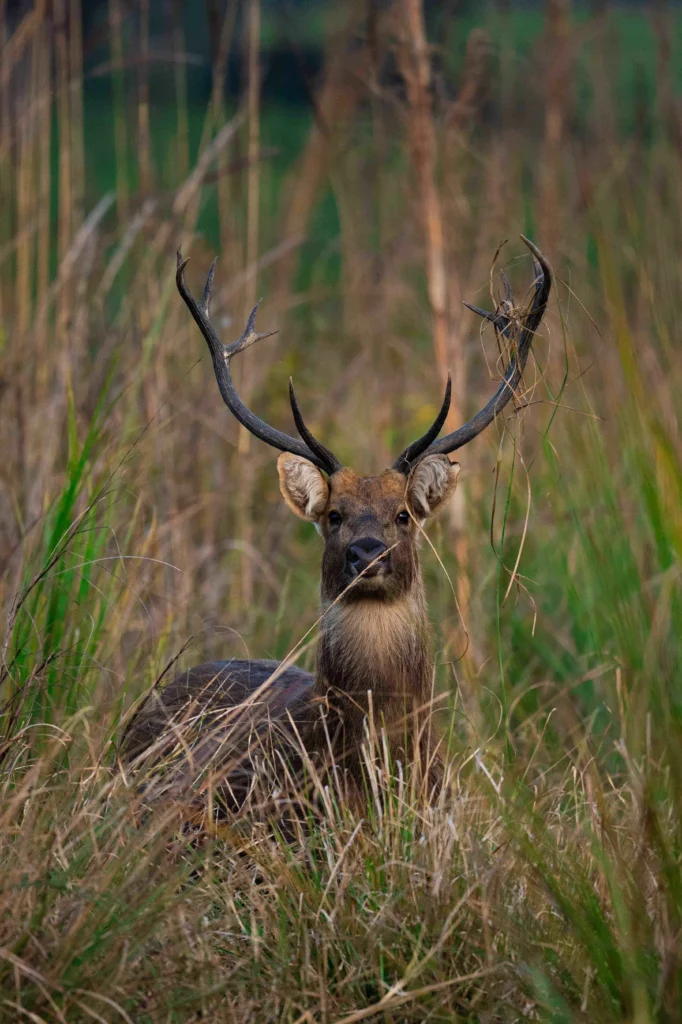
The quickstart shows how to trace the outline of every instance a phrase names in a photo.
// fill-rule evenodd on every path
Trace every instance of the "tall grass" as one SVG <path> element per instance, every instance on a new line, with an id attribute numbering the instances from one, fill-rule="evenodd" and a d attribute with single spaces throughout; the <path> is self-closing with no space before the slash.
<path id="1" fill-rule="evenodd" d="M 4 610 L 0 683 L 0 1021 L 422 1021 L 677 1022 L 682 1012 L 682 641 L 681 637 L 682 459 L 677 339 L 682 278 L 682 155 L 673 34 L 665 15 L 613 11 L 571 20 L 557 3 L 520 38 L 515 12 L 492 15 L 465 44 L 470 21 L 436 19 L 432 65 L 431 101 L 416 111 L 396 69 L 405 39 L 404 4 L 367 16 L 363 5 L 329 19 L 324 71 L 310 120 L 258 96 L 257 2 L 235 23 L 233 6 L 212 5 L 214 82 L 206 110 L 192 99 L 184 63 L 182 4 L 166 26 L 113 0 L 99 36 L 81 39 L 79 2 L 28 8 L 18 21 L 0 5 L 0 431 L 0 596 Z M 262 325 L 281 329 L 248 371 L 253 404 L 277 424 L 287 424 L 286 377 L 294 373 L 313 429 L 358 470 L 375 471 L 432 419 L 441 388 L 432 327 L 436 313 L 466 379 L 460 391 L 465 416 L 484 403 L 497 365 L 493 338 L 460 310 L 460 297 L 485 305 L 492 254 L 508 238 L 500 258 L 521 297 L 533 272 L 513 238 L 522 230 L 548 252 L 557 288 L 527 381 L 526 408 L 461 452 L 463 505 L 433 532 L 424 559 L 452 757 L 449 786 L 430 807 L 411 777 L 367 750 L 368 813 L 357 819 L 334 791 L 319 789 L 315 816 L 293 838 L 262 813 L 193 829 L 189 797 L 151 801 L 137 779 L 116 770 L 116 738 L 138 700 L 180 663 L 234 655 L 283 656 L 317 618 L 318 541 L 279 503 L 271 451 L 250 444 L 246 474 L 236 425 L 222 408 L 205 352 L 174 288 L 174 249 L 193 256 L 188 273 L 201 277 L 220 242 L 214 318 L 227 338 L 238 335 L 246 299 L 263 293 Z M 244 104 L 222 96 L 227 55 L 247 39 L 252 76 Z M 435 309 L 424 194 L 440 223 L 446 286 Z M 656 79 L 628 46 L 634 23 L 658 56 Z M 419 115 L 437 150 L 428 169 L 419 164 Z M 174 58 L 171 67 L 137 62 L 138 48 Z M 258 787 L 273 794 L 266 764 Z M 109 111 L 95 130 L 94 109 Z"/>

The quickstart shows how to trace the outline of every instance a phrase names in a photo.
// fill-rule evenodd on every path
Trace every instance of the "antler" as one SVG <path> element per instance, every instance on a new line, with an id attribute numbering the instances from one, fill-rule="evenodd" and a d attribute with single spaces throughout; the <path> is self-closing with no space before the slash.
<path id="1" fill-rule="evenodd" d="M 305 425 L 290 380 L 290 399 L 295 422 L 303 441 L 290 436 L 270 426 L 254 414 L 243 402 L 235 389 L 230 368 L 230 359 L 257 342 L 273 335 L 274 331 L 261 334 L 255 333 L 255 322 L 260 302 L 254 306 L 241 337 L 229 346 L 224 346 L 210 321 L 210 306 L 216 259 L 211 265 L 206 281 L 201 302 L 197 302 L 185 282 L 184 269 L 189 259 L 183 259 L 179 249 L 177 255 L 176 283 L 180 293 L 208 344 L 219 389 L 224 402 L 233 415 L 256 437 L 275 448 L 306 458 L 330 475 L 341 468 L 341 463 L 334 454 L 316 439 Z"/>
<path id="2" fill-rule="evenodd" d="M 450 401 L 450 376 L 447 384 L 444 402 L 434 423 L 424 435 L 405 449 L 394 464 L 394 469 L 407 474 L 416 462 L 427 455 L 436 454 L 448 454 L 467 444 L 482 432 L 504 408 L 515 394 L 522 377 L 535 334 L 538 329 L 545 311 L 551 288 L 551 269 L 544 255 L 528 238 L 520 236 L 533 255 L 536 274 L 535 291 L 531 305 L 521 321 L 511 315 L 512 309 L 512 295 L 508 280 L 503 276 L 505 299 L 494 313 L 489 312 L 466 303 L 467 307 L 494 324 L 499 331 L 508 338 L 512 337 L 512 329 L 516 328 L 515 351 L 507 366 L 502 382 L 494 395 L 474 417 L 456 430 L 437 441 L 435 439 L 447 415 Z"/>

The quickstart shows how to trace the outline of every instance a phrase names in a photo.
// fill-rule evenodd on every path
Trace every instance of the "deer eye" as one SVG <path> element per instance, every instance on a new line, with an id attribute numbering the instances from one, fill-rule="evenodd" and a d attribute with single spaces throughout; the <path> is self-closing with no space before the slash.
<path id="1" fill-rule="evenodd" d="M 335 510 L 331 510 L 328 514 L 328 522 L 331 527 L 338 526 L 342 523 L 342 518 L 339 512 Z"/>
<path id="2" fill-rule="evenodd" d="M 408 510 L 401 510 L 396 517 L 396 523 L 401 526 L 409 524 L 410 520 L 410 516 Z"/>

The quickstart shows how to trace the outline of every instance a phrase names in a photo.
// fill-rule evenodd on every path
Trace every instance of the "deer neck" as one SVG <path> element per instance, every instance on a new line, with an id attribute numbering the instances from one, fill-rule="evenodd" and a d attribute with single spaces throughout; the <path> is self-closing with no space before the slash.
<path id="1" fill-rule="evenodd" d="M 326 610 L 318 649 L 315 697 L 322 699 L 339 719 L 345 734 L 349 730 L 361 737 L 367 715 L 371 712 L 377 728 L 404 730 L 405 724 L 417 709 L 427 706 L 431 691 L 433 667 L 431 634 L 422 582 L 420 578 L 406 596 L 392 601 L 364 598 L 332 605 Z"/>

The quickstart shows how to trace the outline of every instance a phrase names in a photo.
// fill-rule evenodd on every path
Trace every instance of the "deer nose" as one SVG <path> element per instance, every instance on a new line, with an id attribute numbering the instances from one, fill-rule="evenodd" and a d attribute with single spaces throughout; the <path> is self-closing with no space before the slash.
<path id="1" fill-rule="evenodd" d="M 365 570 L 364 577 L 374 576 L 381 572 L 391 571 L 388 558 L 384 558 L 379 561 L 375 561 L 387 550 L 387 546 L 376 538 L 366 537 L 358 540 L 351 544 L 347 550 L 346 559 L 347 566 L 353 576 L 357 576 Z M 371 568 L 367 569 L 370 564 Z"/>

